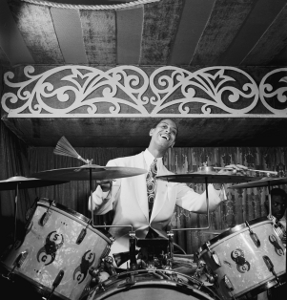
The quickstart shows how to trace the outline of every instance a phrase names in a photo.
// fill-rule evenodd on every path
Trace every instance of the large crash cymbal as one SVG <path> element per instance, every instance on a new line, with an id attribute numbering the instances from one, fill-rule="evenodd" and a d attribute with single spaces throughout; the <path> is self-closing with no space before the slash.
<path id="1" fill-rule="evenodd" d="M 287 177 L 276 178 L 268 177 L 263 177 L 263 178 L 258 180 L 246 183 L 237 184 L 230 187 L 228 187 L 232 189 L 239 188 L 247 188 L 258 187 L 269 186 L 286 184 L 287 182 Z"/>
<path id="2" fill-rule="evenodd" d="M 214 174 L 203 174 L 189 173 L 187 174 L 177 174 L 171 175 L 157 176 L 156 178 L 158 179 L 167 181 L 171 182 L 192 183 L 203 183 L 207 182 L 208 183 L 236 183 L 247 182 L 252 181 L 258 179 L 258 177 L 238 176 L 234 175 Z"/>
<path id="3" fill-rule="evenodd" d="M 259 179 L 255 177 L 245 176 L 243 174 L 239 175 L 235 175 L 232 172 L 218 173 L 213 166 L 203 166 L 198 168 L 198 171 L 185 174 L 176 174 L 160 176 L 155 177 L 162 180 L 165 180 L 170 182 L 193 183 L 231 183 L 246 182 Z"/>
<path id="4" fill-rule="evenodd" d="M 93 180 L 110 180 L 122 178 L 131 177 L 147 173 L 145 169 L 129 167 L 106 167 L 92 164 L 89 164 L 78 167 L 73 167 L 58 169 L 47 170 L 32 174 L 32 176 L 38 178 L 46 180 L 75 181 L 88 180 L 92 179 Z"/>
<path id="5" fill-rule="evenodd" d="M 1 180 L 0 183 L 0 190 L 15 190 L 16 188 L 20 189 L 33 188 L 48 186 L 53 185 L 64 183 L 66 183 L 66 181 L 53 181 L 49 180 L 49 181 L 36 178 L 32 178 L 20 176 L 15 176 L 9 178 L 5 180 Z"/>

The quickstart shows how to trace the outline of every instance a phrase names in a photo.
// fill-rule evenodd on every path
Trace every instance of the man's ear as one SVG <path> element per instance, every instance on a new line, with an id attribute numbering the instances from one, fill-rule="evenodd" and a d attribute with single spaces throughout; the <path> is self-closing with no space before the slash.
<path id="1" fill-rule="evenodd" d="M 173 142 L 173 144 L 169 147 L 172 148 L 173 148 L 175 144 L 175 142 Z"/>
<path id="2" fill-rule="evenodd" d="M 150 129 L 149 134 L 151 137 L 153 135 L 154 129 Z"/>

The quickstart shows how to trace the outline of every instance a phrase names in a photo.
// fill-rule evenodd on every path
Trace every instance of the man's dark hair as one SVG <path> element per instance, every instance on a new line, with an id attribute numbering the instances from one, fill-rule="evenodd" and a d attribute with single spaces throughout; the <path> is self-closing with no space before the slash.
<path id="1" fill-rule="evenodd" d="M 273 188 L 270 193 L 271 195 L 271 197 L 275 195 L 277 196 L 281 196 L 285 203 L 287 200 L 287 195 L 285 191 L 283 189 L 279 188 Z"/>
<path id="2" fill-rule="evenodd" d="M 176 125 L 177 129 L 176 138 L 178 137 L 178 125 L 176 121 L 172 118 L 166 117 L 167 118 L 162 118 L 158 120 L 155 122 L 154 123 L 153 127 L 151 128 L 155 128 L 161 123 L 165 120 L 169 120 L 173 121 Z"/>

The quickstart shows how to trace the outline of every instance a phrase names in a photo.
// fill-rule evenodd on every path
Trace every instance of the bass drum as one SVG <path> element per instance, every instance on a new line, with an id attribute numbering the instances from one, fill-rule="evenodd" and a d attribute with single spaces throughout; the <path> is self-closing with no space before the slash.
<path id="1" fill-rule="evenodd" d="M 144 300 L 148 299 L 159 300 L 191 300 L 195 299 L 208 300 L 220 299 L 213 291 L 206 287 L 198 280 L 180 273 L 172 271 L 160 269 L 155 269 L 153 270 L 140 270 L 120 273 L 111 277 L 105 281 L 93 288 L 85 300 L 102 300 L 106 299 L 111 300 Z"/>
<path id="2" fill-rule="evenodd" d="M 6 274 L 2 274 L 3 276 L 14 280 L 15 284 L 26 282 L 40 294 L 47 298 L 56 296 L 59 298 L 69 300 L 78 300 L 84 289 L 88 286 L 92 279 L 89 271 L 92 268 L 97 268 L 101 262 L 101 259 L 109 253 L 112 240 L 108 232 L 103 231 L 99 231 L 89 225 L 89 219 L 82 215 L 61 205 L 57 204 L 50 200 L 44 199 L 40 199 L 37 203 L 36 207 L 34 211 L 26 225 L 26 232 L 21 241 L 17 240 L 12 247 L 1 259 L 2 269 L 6 270 Z"/>
<path id="3" fill-rule="evenodd" d="M 263 218 L 253 220 L 248 223 L 242 224 L 225 231 L 202 246 L 199 251 L 198 257 L 205 262 L 210 273 L 208 276 L 215 278 L 214 287 L 223 299 L 232 299 L 243 296 L 254 296 L 274 286 L 284 284 L 286 279 L 286 251 L 275 229 L 273 222 L 264 216 Z"/>

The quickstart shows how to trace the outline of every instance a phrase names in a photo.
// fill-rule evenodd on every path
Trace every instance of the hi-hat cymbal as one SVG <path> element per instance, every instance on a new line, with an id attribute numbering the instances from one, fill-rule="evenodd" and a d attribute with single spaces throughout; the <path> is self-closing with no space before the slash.
<path id="1" fill-rule="evenodd" d="M 171 182 L 192 183 L 205 183 L 207 180 L 207 183 L 235 183 L 252 181 L 258 179 L 258 177 L 241 176 L 231 175 L 213 173 L 207 173 L 193 172 L 195 173 L 182 174 L 178 174 L 159 176 L 155 177 L 158 179 L 167 181 Z"/>
<path id="2" fill-rule="evenodd" d="M 64 183 L 66 183 L 66 181 L 47 181 L 36 178 L 29 178 L 21 176 L 15 176 L 9 178 L 5 180 L 1 180 L 0 183 L 0 190 L 13 190 L 17 188 L 19 189 L 34 188 L 46 186 L 59 184 Z"/>
<path id="3" fill-rule="evenodd" d="M 228 187 L 232 189 L 239 188 L 247 188 L 258 187 L 269 186 L 285 184 L 287 183 L 287 178 L 285 177 L 277 178 L 267 177 L 262 178 L 262 179 L 246 183 L 237 184 L 230 187 Z"/>
<path id="4" fill-rule="evenodd" d="M 88 164 L 78 167 L 73 167 L 58 169 L 47 170 L 32 174 L 32 176 L 38 178 L 46 180 L 76 181 L 93 179 L 94 180 L 110 180 L 135 176 L 147 173 L 145 169 L 129 167 L 105 167 L 97 165 L 92 164 Z"/>

